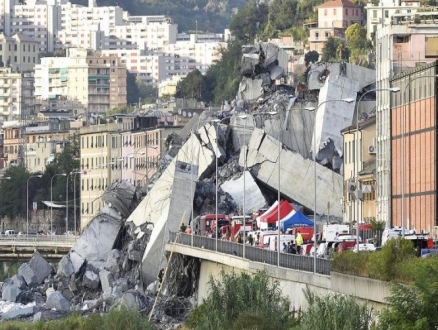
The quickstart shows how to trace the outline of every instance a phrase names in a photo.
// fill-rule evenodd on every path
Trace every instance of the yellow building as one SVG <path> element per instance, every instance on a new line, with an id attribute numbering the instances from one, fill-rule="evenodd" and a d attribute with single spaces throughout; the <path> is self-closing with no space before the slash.
<path id="1" fill-rule="evenodd" d="M 359 123 L 359 132 L 356 124 L 348 127 L 342 130 L 344 146 L 344 161 L 343 165 L 344 189 L 344 195 L 343 199 L 344 209 L 344 222 L 355 222 L 357 218 L 361 222 L 369 223 L 370 219 L 375 219 L 376 215 L 376 181 L 375 177 L 376 173 L 376 117 L 374 116 Z M 357 185 L 358 180 L 359 196 L 355 193 Z M 356 154 L 356 142 L 360 148 Z"/>

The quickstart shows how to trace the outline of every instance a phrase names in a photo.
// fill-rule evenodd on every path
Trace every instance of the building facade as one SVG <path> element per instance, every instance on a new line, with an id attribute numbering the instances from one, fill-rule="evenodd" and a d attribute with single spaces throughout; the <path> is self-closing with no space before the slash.
<path id="1" fill-rule="evenodd" d="M 436 237 L 438 233 L 437 212 L 437 166 L 436 162 L 437 148 L 437 108 L 436 95 L 438 67 L 438 61 L 430 64 L 404 72 L 391 79 L 391 84 L 401 88 L 402 93 L 393 94 L 391 102 L 391 147 L 392 181 L 391 190 L 392 222 L 394 226 L 403 226 L 409 229 L 414 229 L 418 232 L 423 231 L 431 233 Z"/>
<path id="2" fill-rule="evenodd" d="M 377 220 L 386 222 L 389 228 L 392 224 L 393 217 L 391 213 L 391 170 L 392 166 L 391 157 L 391 104 L 390 93 L 386 90 L 391 87 L 391 78 L 396 75 L 412 69 L 416 66 L 436 61 L 435 42 L 438 35 L 438 29 L 432 20 L 427 20 L 436 14 L 416 12 L 394 21 L 392 25 L 385 26 L 377 30 L 376 35 L 376 86 L 377 90 L 376 95 L 376 114 L 377 174 Z M 415 16 L 418 23 L 415 23 Z M 399 60 L 402 55 L 403 60 Z"/>

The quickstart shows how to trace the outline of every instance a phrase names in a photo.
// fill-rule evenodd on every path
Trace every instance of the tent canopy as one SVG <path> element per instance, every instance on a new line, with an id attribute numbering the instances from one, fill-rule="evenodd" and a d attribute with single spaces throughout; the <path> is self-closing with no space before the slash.
<path id="1" fill-rule="evenodd" d="M 260 218 L 260 222 L 269 224 L 276 223 L 278 220 L 278 206 L 277 208 L 273 208 L 269 214 L 263 214 Z M 283 200 L 282 200 L 280 204 L 280 219 L 282 219 L 283 218 L 293 210 L 293 208 L 287 201 Z"/>
<path id="2" fill-rule="evenodd" d="M 277 201 L 261 215 L 256 218 L 257 225 L 260 229 L 260 225 L 261 217 L 262 217 L 271 213 L 272 211 L 273 213 L 274 208 L 276 208 L 278 204 L 278 201 Z"/>
<path id="3" fill-rule="evenodd" d="M 288 228 L 295 227 L 312 227 L 315 223 L 309 219 L 300 212 L 296 212 L 290 218 L 284 221 L 280 224 L 281 228 L 284 233 Z"/>

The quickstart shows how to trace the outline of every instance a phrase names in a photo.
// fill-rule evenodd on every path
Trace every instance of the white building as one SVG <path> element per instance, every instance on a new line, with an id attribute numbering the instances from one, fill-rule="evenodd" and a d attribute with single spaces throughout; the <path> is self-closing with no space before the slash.
<path id="1" fill-rule="evenodd" d="M 379 90 L 391 87 L 390 80 L 393 76 L 427 62 L 437 61 L 437 54 L 438 28 L 431 17 L 438 19 L 437 14 L 430 13 L 417 13 L 393 19 L 393 24 L 384 26 L 376 31 L 376 88 Z M 392 168 L 391 159 L 391 114 L 390 93 L 386 91 L 376 91 L 376 124 L 377 160 L 377 198 L 376 202 L 377 210 L 377 220 L 386 222 L 388 226 L 391 225 L 391 172 Z M 400 97 L 404 97 L 402 90 Z"/>
<path id="2" fill-rule="evenodd" d="M 407 0 L 403 1 L 397 0 L 380 0 L 375 6 L 370 0 L 365 7 L 365 9 L 367 12 L 367 21 L 366 26 L 368 39 L 373 39 L 373 37 L 379 29 L 392 24 L 393 17 L 400 17 L 415 13 L 420 5 L 420 0 Z"/>

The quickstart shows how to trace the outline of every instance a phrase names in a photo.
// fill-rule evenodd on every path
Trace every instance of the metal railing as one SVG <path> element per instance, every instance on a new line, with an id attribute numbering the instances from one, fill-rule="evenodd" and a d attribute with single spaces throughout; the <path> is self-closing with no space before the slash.
<path id="1" fill-rule="evenodd" d="M 212 251 L 216 251 L 216 244 L 215 239 L 202 236 L 179 233 L 169 232 L 169 243 L 175 243 L 204 249 Z M 302 271 L 310 272 L 314 272 L 314 258 L 310 256 L 295 255 L 287 253 L 280 253 L 280 267 Z M 247 259 L 255 262 L 259 262 L 275 266 L 278 264 L 278 255 L 277 251 L 268 250 L 246 245 L 245 248 L 245 259 Z M 239 257 L 243 257 L 243 245 L 238 243 L 219 239 L 217 242 L 217 252 L 232 255 Z M 326 259 L 317 258 L 316 263 L 316 274 L 330 275 L 330 261 Z"/>

